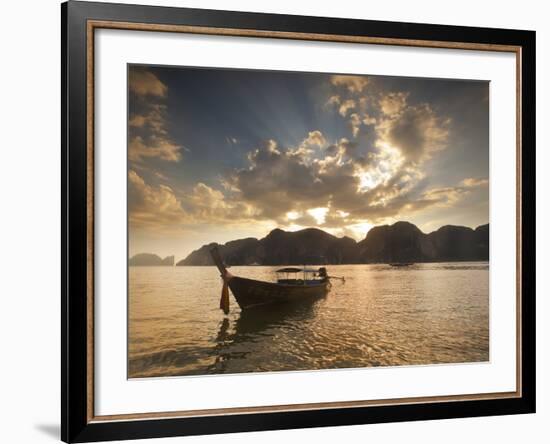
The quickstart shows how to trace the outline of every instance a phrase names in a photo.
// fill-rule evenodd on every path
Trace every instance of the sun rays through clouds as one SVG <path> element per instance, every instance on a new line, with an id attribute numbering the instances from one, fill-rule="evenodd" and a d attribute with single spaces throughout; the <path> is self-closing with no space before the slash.
<path id="1" fill-rule="evenodd" d="M 317 227 L 337 235 L 362 239 L 372 226 L 404 219 L 426 225 L 432 220 L 473 225 L 488 222 L 488 131 L 484 120 L 476 121 L 459 106 L 467 95 L 480 115 L 484 115 L 487 84 L 424 79 L 406 79 L 365 76 L 160 68 L 131 67 L 129 72 L 128 177 L 130 226 L 136 230 L 135 243 L 143 243 L 162 236 L 181 242 L 182 238 L 218 241 L 247 236 L 264 236 L 267 230 L 277 227 L 294 230 L 306 227 Z M 287 118 L 299 111 L 299 120 Z M 184 248 L 195 246 L 191 239 Z"/>

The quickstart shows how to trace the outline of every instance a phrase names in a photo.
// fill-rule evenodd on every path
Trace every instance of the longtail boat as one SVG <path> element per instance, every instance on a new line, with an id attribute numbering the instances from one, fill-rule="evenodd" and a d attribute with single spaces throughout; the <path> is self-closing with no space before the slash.
<path id="1" fill-rule="evenodd" d="M 325 268 L 313 269 L 288 267 L 277 270 L 277 282 L 268 282 L 234 276 L 228 271 L 216 246 L 210 252 L 213 260 L 221 274 L 223 281 L 222 295 L 220 302 L 220 307 L 225 313 L 229 312 L 229 288 L 233 294 L 238 304 L 243 311 L 255 307 L 273 304 L 290 303 L 317 298 L 326 295 L 330 287 L 330 281 Z"/>

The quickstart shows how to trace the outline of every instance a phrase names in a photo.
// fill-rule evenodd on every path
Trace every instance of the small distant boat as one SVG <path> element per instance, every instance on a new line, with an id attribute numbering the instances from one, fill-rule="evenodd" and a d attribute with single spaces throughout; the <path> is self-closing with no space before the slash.
<path id="1" fill-rule="evenodd" d="M 415 264 L 413 263 L 389 263 L 390 266 L 395 267 L 407 267 Z"/>
<path id="2" fill-rule="evenodd" d="M 277 283 L 261 281 L 234 276 L 227 271 L 217 248 L 213 248 L 210 252 L 214 262 L 221 274 L 223 281 L 222 295 L 219 307 L 227 314 L 229 310 L 229 297 L 228 288 L 230 288 L 239 306 L 243 310 L 270 304 L 290 303 L 317 298 L 326 295 L 330 287 L 330 280 L 326 268 L 313 269 L 289 267 L 276 270 L 277 278 Z"/>

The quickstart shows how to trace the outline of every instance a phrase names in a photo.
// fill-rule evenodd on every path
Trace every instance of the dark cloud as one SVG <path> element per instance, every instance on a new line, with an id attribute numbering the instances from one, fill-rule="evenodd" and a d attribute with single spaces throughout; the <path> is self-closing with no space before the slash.
<path id="1" fill-rule="evenodd" d="M 426 104 L 414 106 L 404 106 L 397 114 L 393 114 L 392 117 L 382 122 L 377 128 L 380 136 L 380 141 L 394 147 L 398 148 L 408 161 L 417 162 L 421 160 L 435 152 L 445 148 L 448 140 L 448 132 L 449 120 L 440 117 Z"/>
<path id="2" fill-rule="evenodd" d="M 327 208 L 328 212 L 324 223 L 316 223 L 323 226 L 341 226 L 366 219 L 375 220 L 398 215 L 400 211 L 406 210 L 414 211 L 439 202 L 438 196 L 418 198 L 418 191 L 414 186 L 418 181 L 419 173 L 410 166 L 396 165 L 396 170 L 385 179 L 369 188 L 361 188 L 361 174 L 369 171 L 369 165 L 377 168 L 379 163 L 389 163 L 387 156 L 370 156 L 362 162 L 356 162 L 355 153 L 359 148 L 358 143 L 344 138 L 337 143 L 327 146 L 323 153 L 324 157 L 312 158 L 306 153 L 296 154 L 296 150 L 279 147 L 275 141 L 270 140 L 249 154 L 249 167 L 234 171 L 229 180 L 235 193 L 231 199 L 243 201 L 257 209 L 262 218 L 301 225 L 313 221 L 306 211 L 315 208 Z M 297 217 L 287 218 L 289 212 L 297 213 Z M 348 213 L 348 217 L 342 217 L 341 213 Z"/>
<path id="3" fill-rule="evenodd" d="M 277 219 L 297 206 L 302 206 L 305 201 L 312 206 L 318 206 L 326 200 L 326 196 L 321 195 L 316 188 L 317 182 L 316 171 L 317 167 L 313 164 L 308 165 L 305 161 L 304 153 L 281 149 L 274 140 L 268 140 L 261 147 L 248 154 L 250 166 L 235 172 L 229 179 L 230 183 L 239 191 L 239 197 L 258 208 L 264 217 Z"/>

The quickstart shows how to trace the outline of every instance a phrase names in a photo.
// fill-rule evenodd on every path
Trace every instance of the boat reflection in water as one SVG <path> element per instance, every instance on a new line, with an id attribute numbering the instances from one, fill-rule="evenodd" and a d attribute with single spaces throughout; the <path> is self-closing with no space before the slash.
<path id="1" fill-rule="evenodd" d="M 245 360 L 249 361 L 255 359 L 256 349 L 269 340 L 276 337 L 282 331 L 294 330 L 296 325 L 308 322 L 315 318 L 317 304 L 324 298 L 310 299 L 298 303 L 265 305 L 241 311 L 235 320 L 225 316 L 220 323 L 219 330 L 215 339 L 216 344 L 212 351 L 215 358 L 214 362 L 209 367 L 206 373 L 229 373 L 232 366 L 239 365 L 234 361 Z M 266 363 L 257 362 L 260 367 Z"/>

